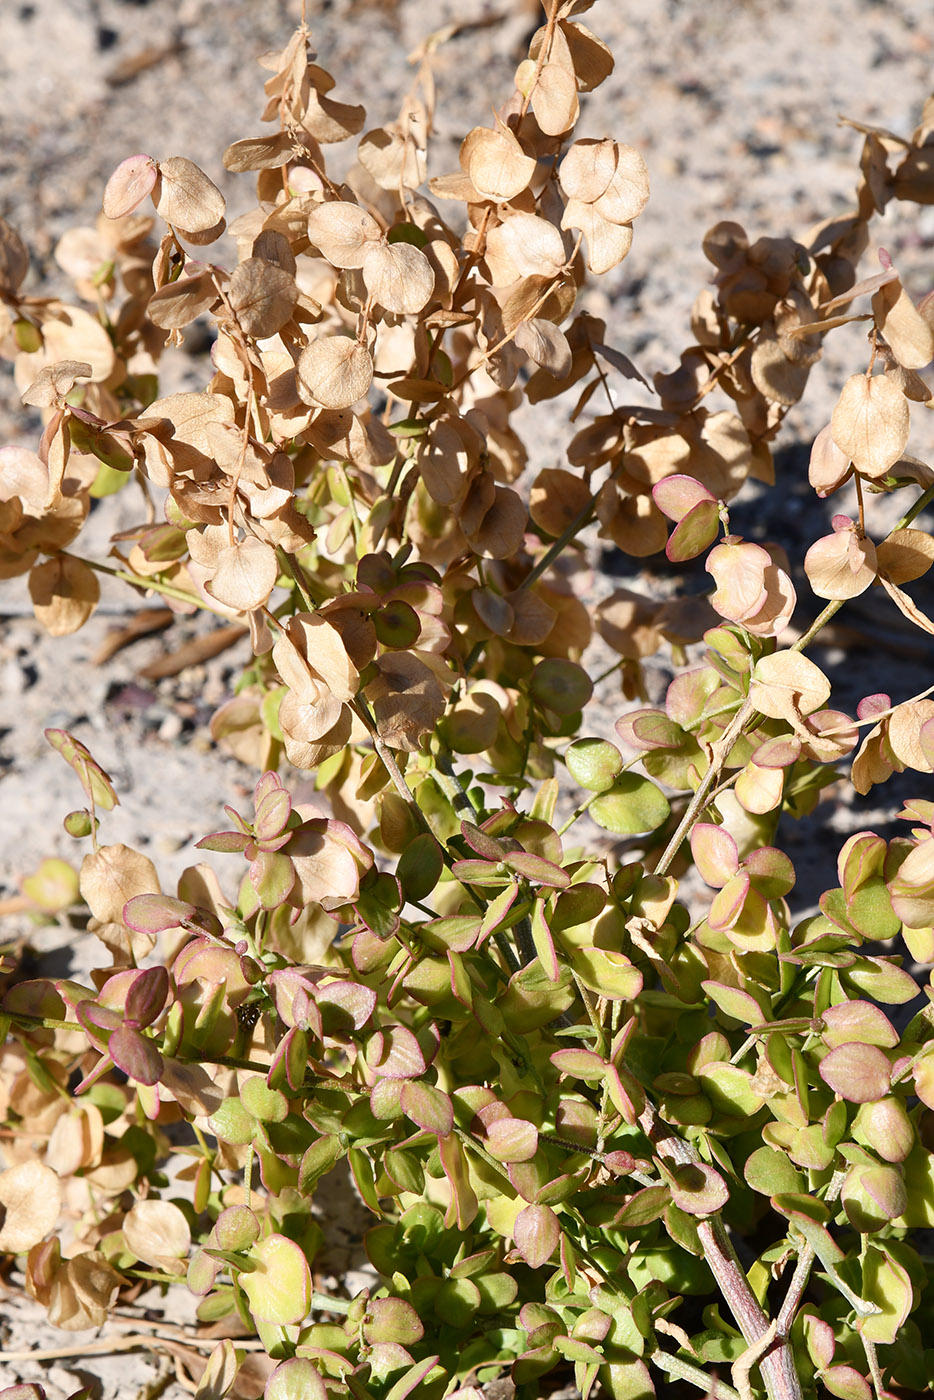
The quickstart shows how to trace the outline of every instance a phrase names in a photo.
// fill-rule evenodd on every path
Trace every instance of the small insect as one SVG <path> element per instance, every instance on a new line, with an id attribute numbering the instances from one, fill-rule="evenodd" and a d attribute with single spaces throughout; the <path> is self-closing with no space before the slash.
<path id="1" fill-rule="evenodd" d="M 255 1001 L 242 1004 L 238 1007 L 236 1012 L 239 1025 L 243 1028 L 252 1028 L 256 1023 L 259 1018 L 261 1010 L 259 1002 Z"/>

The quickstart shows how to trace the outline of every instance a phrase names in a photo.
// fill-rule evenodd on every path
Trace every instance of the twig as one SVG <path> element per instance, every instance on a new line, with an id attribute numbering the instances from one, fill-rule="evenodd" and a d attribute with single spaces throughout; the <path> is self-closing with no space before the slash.
<path id="1" fill-rule="evenodd" d="M 732 1378 L 742 1400 L 754 1400 L 749 1374 L 751 1370 L 763 1357 L 766 1350 L 777 1334 L 777 1321 L 773 1319 L 766 1331 L 756 1342 L 751 1344 L 743 1354 L 731 1367 Z"/>
<path id="2" fill-rule="evenodd" d="M 701 1368 L 681 1358 L 660 1350 L 651 1354 L 649 1359 L 654 1366 L 668 1374 L 693 1384 L 714 1400 L 741 1400 L 740 1393 L 731 1386 L 712 1377 Z"/>

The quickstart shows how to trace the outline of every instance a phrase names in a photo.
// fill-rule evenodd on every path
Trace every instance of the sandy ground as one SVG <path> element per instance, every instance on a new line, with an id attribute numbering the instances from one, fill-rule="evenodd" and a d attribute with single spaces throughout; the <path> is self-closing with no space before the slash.
<path id="1" fill-rule="evenodd" d="M 687 339 L 690 304 L 710 272 L 699 245 L 707 226 L 726 216 L 759 233 L 796 234 L 852 203 L 861 137 L 836 121 L 840 114 L 909 134 L 931 87 L 934 39 L 929 0 L 661 0 L 598 0 L 584 21 L 615 49 L 617 71 L 587 102 L 579 135 L 614 136 L 642 149 L 650 169 L 653 193 L 628 258 L 593 295 L 590 309 L 609 320 L 610 337 L 647 375 L 672 368 Z M 0 213 L 17 227 L 35 253 L 30 290 L 66 287 L 52 253 L 66 227 L 94 221 L 106 178 L 121 159 L 139 151 L 196 160 L 225 189 L 231 218 L 252 204 L 252 181 L 224 173 L 220 154 L 233 139 L 258 133 L 262 75 L 253 57 L 285 42 L 298 15 L 298 0 L 2 0 L 0 7 Z M 112 773 L 123 805 L 106 819 L 105 839 L 139 846 L 154 858 L 167 888 L 195 856 L 190 846 L 253 781 L 249 771 L 211 745 L 206 724 L 246 658 L 244 646 L 161 684 L 139 679 L 140 669 L 194 633 L 194 623 L 136 644 L 102 669 L 92 659 L 106 636 L 137 604 L 115 585 L 88 626 L 73 638 L 52 642 L 34 624 L 22 580 L 0 587 L 0 898 L 16 893 L 19 878 L 47 854 L 74 855 L 60 819 L 81 800 L 76 779 L 41 737 L 44 726 L 71 728 Z M 308 8 L 321 62 L 337 77 L 336 97 L 366 104 L 370 126 L 391 118 L 411 77 L 405 56 L 427 33 L 452 21 L 485 21 L 441 47 L 436 66 L 440 105 L 430 173 L 454 169 L 459 138 L 506 97 L 536 19 L 529 5 L 468 0 L 371 5 L 335 0 Z M 750 535 L 774 529 L 800 558 L 822 528 L 805 480 L 808 444 L 827 420 L 841 383 L 865 362 L 860 327 L 832 338 L 803 403 L 790 413 L 781 441 L 785 488 L 774 505 L 755 498 L 745 516 Z M 154 1370 L 144 1356 L 105 1358 L 95 1353 L 84 1358 L 0 1363 L 0 1384 L 40 1379 L 55 1400 L 78 1388 L 74 1367 L 99 1379 L 104 1399 L 141 1395 Z M 869 647 L 827 654 L 826 663 L 856 697 L 881 685 L 908 696 L 932 680 L 924 651 L 875 652 Z M 916 299 L 931 289 L 934 208 L 893 205 L 874 231 Z M 804 891 L 816 889 L 843 830 L 888 820 L 894 793 L 882 788 L 854 814 L 827 802 L 792 851 Z M 35 1310 L 8 1299 L 0 1325 L 3 1350 L 66 1345 L 73 1339 L 39 1324 Z M 37 430 L 5 372 L 0 378 L 0 442 L 34 445 Z M 533 463 L 536 469 L 559 463 L 569 431 L 557 414 L 536 411 Z M 88 550 L 104 556 L 110 531 L 131 520 L 137 507 L 122 498 L 106 503 L 91 521 Z M 649 570 L 605 557 L 603 587 L 651 585 Z M 934 448 L 934 415 L 917 412 L 910 450 L 928 461 Z M 169 380 L 195 387 L 208 377 L 203 358 L 180 354 Z M 605 696 L 591 727 L 607 729 L 621 706 Z M 45 930 L 35 940 L 46 954 L 63 940 L 60 930 Z M 171 1381 L 163 1394 L 177 1400 L 186 1392 Z M 866 623 L 886 629 L 891 617 Z"/>

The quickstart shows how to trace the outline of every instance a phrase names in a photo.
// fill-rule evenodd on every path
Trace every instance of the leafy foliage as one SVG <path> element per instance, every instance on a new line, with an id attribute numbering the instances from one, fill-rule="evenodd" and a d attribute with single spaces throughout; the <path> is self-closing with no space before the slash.
<path id="1" fill-rule="evenodd" d="M 586 281 L 625 259 L 650 189 L 643 157 L 624 142 L 574 138 L 581 97 L 609 76 L 613 56 L 580 20 L 588 0 L 554 0 L 492 125 L 466 134 L 457 171 L 424 182 L 434 97 L 430 41 L 396 123 L 366 132 L 364 109 L 338 102 L 304 25 L 265 65 L 268 133 L 237 141 L 223 157 L 228 171 L 256 173 L 256 205 L 231 224 L 236 266 L 199 260 L 225 227 L 224 196 L 184 157 L 129 156 L 108 181 L 98 226 L 58 245 L 82 306 L 21 293 L 29 256 L 14 230 L 0 223 L 0 332 L 25 400 L 46 418 L 38 449 L 0 448 L 0 568 L 27 577 L 37 616 L 55 636 L 80 628 L 98 602 L 97 570 L 249 627 L 255 655 L 237 695 L 214 716 L 214 737 L 260 771 L 251 806 L 198 843 L 230 857 L 230 890 L 200 865 L 164 894 L 149 858 L 98 834 L 119 795 L 86 746 L 62 729 L 46 735 L 77 774 L 88 805 L 65 818 L 69 833 L 91 843 L 77 877 L 47 861 L 24 889 L 47 916 L 80 899 L 108 959 L 91 980 L 18 981 L 3 998 L 1 1249 L 21 1257 L 29 1291 L 64 1329 L 94 1327 L 139 1279 L 189 1287 L 202 1322 L 231 1324 L 198 1380 L 198 1396 L 264 1393 L 269 1400 L 463 1396 L 504 1373 L 530 1398 L 548 1373 L 572 1371 L 580 1391 L 636 1400 L 673 1377 L 715 1396 L 882 1396 L 931 1389 L 929 1260 L 912 1241 L 934 1222 L 934 1033 L 928 1004 L 901 1028 L 888 1013 L 922 994 L 901 960 L 934 963 L 934 802 L 908 799 L 901 837 L 859 831 L 846 841 L 818 913 L 797 918 L 780 824 L 809 812 L 848 754 L 859 793 L 901 771 L 934 772 L 934 698 L 866 695 L 854 718 L 831 707 L 831 682 L 804 651 L 845 601 L 876 585 L 924 633 L 934 626 L 904 589 L 934 561 L 934 541 L 913 523 L 934 494 L 933 470 L 907 454 L 911 405 L 932 398 L 919 372 L 934 358 L 934 310 L 912 303 L 893 266 L 857 281 L 869 220 L 894 200 L 933 201 L 934 106 L 910 138 L 864 131 L 856 208 L 794 241 L 719 222 L 703 241 L 715 282 L 698 296 L 680 369 L 655 378 L 653 407 L 616 406 L 609 375 L 642 376 L 579 303 Z M 750 476 L 772 482 L 771 444 L 835 326 L 867 321 L 868 365 L 848 380 L 811 456 L 810 483 L 821 498 L 854 480 L 859 518 L 840 515 L 804 559 L 809 586 L 827 605 L 814 625 L 786 647 L 797 600 L 784 550 L 732 534 L 728 506 Z M 621 589 L 589 611 L 581 533 L 592 523 L 630 556 L 705 557 L 710 600 L 657 600 Z M 374 1283 L 353 1298 L 317 1291 L 315 1190 L 345 1168 L 374 1221 L 365 1241 Z M 642 699 L 641 660 L 667 645 L 676 671 L 662 706 L 626 710 L 615 743 L 586 734 L 593 683 L 580 661 L 594 628 L 617 654 L 626 700 Z M 93 500 L 136 483 L 149 513 L 116 543 L 118 569 L 72 552 Z M 158 396 L 158 360 L 199 316 L 214 324 L 213 376 L 203 391 Z M 574 388 L 566 466 L 538 468 L 516 413 Z M 899 491 L 907 504 L 896 530 L 873 540 L 868 497 Z M 625 842 L 610 852 L 568 846 L 567 834 L 584 813 Z M 277 771 L 282 761 L 314 773 L 321 805 L 297 803 Z M 322 147 L 360 136 L 345 183 L 329 177 Z M 251 1372 L 232 1341 L 246 1329 L 264 1348 Z M 685 899 L 677 879 L 690 865 L 714 894 Z M 566 821 L 558 818 L 560 772 L 581 796 Z M 188 1145 L 171 1158 L 165 1125 L 190 1121 Z M 75 1236 L 56 1232 L 66 1199 Z"/>

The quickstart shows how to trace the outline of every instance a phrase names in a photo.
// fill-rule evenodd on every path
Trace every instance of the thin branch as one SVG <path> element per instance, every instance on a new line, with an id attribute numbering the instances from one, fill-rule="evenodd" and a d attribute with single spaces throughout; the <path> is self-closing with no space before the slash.
<path id="1" fill-rule="evenodd" d="M 729 1385 L 711 1376 L 701 1368 L 677 1356 L 659 1350 L 648 1356 L 651 1364 L 670 1375 L 694 1385 L 714 1400 L 741 1400 L 739 1392 Z"/>

